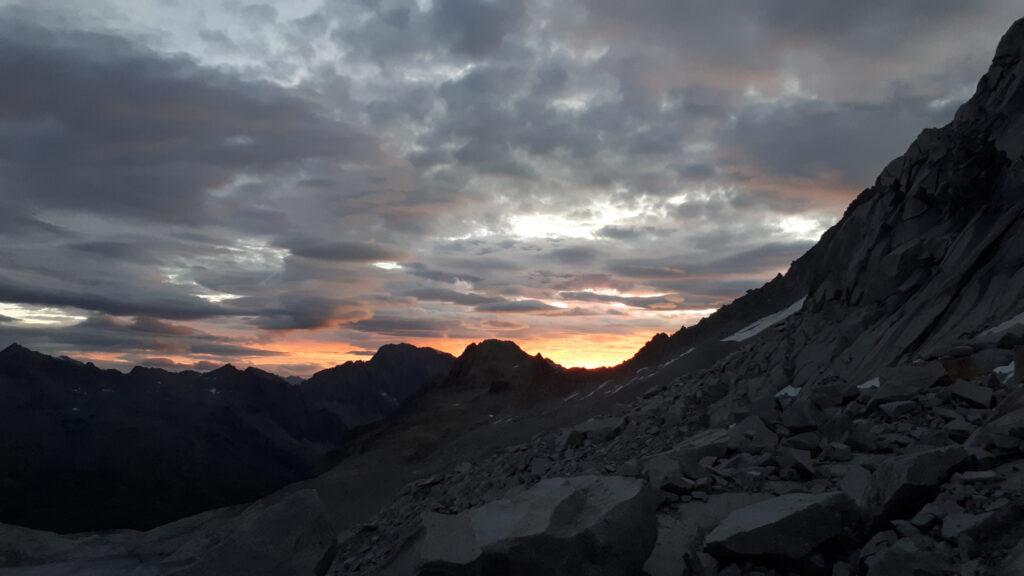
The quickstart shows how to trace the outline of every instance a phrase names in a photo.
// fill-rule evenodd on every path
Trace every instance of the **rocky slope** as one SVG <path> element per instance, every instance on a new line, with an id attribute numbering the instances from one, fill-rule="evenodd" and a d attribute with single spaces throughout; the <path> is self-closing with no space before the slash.
<path id="1" fill-rule="evenodd" d="M 13 345 L 0 352 L 0 508 L 0 518 L 5 522 L 63 532 L 111 528 L 145 528 L 215 507 L 249 501 L 320 472 L 333 460 L 336 449 L 353 428 L 384 418 L 412 394 L 446 374 L 453 358 L 433 350 L 404 346 L 384 349 L 370 363 L 348 363 L 295 386 L 272 374 L 251 367 L 241 371 L 230 365 L 205 373 L 168 371 L 138 367 L 126 374 L 63 358 L 54 358 Z"/>

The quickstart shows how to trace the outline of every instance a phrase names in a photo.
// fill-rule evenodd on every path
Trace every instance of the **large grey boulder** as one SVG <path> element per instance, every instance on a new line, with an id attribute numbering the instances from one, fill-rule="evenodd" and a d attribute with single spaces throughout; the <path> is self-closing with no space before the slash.
<path id="1" fill-rule="evenodd" d="M 868 514 L 877 519 L 885 519 L 912 514 L 931 498 L 939 486 L 947 480 L 951 474 L 967 461 L 969 457 L 968 452 L 960 445 L 952 445 L 887 459 L 879 465 L 872 478 L 872 485 L 867 498 Z"/>
<path id="2" fill-rule="evenodd" d="M 161 562 L 162 573 L 176 576 L 319 576 L 325 573 L 333 560 L 337 547 L 337 538 L 315 490 L 305 489 L 277 498 L 260 500 L 246 508 L 244 512 L 228 523 L 199 531 L 175 553 Z"/>
<path id="3" fill-rule="evenodd" d="M 707 552 L 719 557 L 768 557 L 794 560 L 804 558 L 817 548 L 828 542 L 849 541 L 856 537 L 861 528 L 860 513 L 855 503 L 847 494 L 840 491 L 820 494 L 788 494 L 760 502 L 733 512 L 706 537 L 705 543 Z"/>
<path id="4" fill-rule="evenodd" d="M 479 575 L 488 574 L 554 576 L 632 576 L 639 572 L 654 546 L 657 530 L 652 491 L 642 479 L 607 476 L 582 476 L 544 480 L 529 489 L 508 498 L 491 502 L 456 515 L 426 514 L 423 521 L 424 533 L 418 547 L 417 573 L 424 575 Z"/>

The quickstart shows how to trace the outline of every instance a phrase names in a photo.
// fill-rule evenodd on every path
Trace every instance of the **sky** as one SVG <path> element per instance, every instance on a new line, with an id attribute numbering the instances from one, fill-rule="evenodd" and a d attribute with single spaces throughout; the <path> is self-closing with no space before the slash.
<path id="1" fill-rule="evenodd" d="M 999 37 L 1023 11 L 1010 0 L 971 3 L 954 0 L 823 2 L 819 0 L 507 0 L 323 1 L 161 0 L 0 0 L 0 340 L 121 368 L 141 364 L 176 369 L 208 369 L 227 362 L 300 375 L 369 355 L 384 343 L 405 341 L 458 354 L 468 343 L 486 338 L 511 339 L 566 366 L 613 365 L 629 357 L 656 332 L 674 332 L 788 268 L 922 129 L 947 123 L 987 68 Z"/>

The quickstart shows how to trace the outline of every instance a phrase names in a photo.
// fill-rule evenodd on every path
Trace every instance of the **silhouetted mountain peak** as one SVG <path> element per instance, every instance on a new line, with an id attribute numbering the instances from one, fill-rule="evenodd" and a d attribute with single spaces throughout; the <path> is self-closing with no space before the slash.
<path id="1" fill-rule="evenodd" d="M 232 377 L 242 373 L 242 371 L 238 370 L 232 363 L 227 363 L 222 366 L 204 373 L 205 376 L 214 378 L 223 377 Z"/>
<path id="2" fill-rule="evenodd" d="M 0 357 L 5 358 L 12 358 L 22 356 L 40 354 L 24 347 L 17 343 L 12 343 L 1 351 L 0 352 Z"/>

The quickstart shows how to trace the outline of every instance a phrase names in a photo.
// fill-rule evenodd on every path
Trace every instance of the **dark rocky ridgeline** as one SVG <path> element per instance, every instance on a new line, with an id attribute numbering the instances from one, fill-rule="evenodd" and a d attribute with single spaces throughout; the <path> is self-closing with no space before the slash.
<path id="1" fill-rule="evenodd" d="M 137 367 L 127 374 L 64 358 L 53 358 L 13 344 L 0 353 L 0 521 L 59 532 L 120 528 L 146 528 L 220 506 L 252 501 L 282 486 L 311 477 L 326 468 L 351 428 L 384 418 L 418 389 L 441 378 L 451 364 L 452 356 L 410 346 L 385 347 L 368 363 L 350 363 L 320 374 L 299 387 L 274 375 L 254 368 L 240 370 L 230 365 L 206 373 L 190 372 L 174 373 L 159 369 Z"/>
<path id="2" fill-rule="evenodd" d="M 479 343 L 470 344 L 455 362 L 448 376 L 442 385 L 449 388 L 465 390 L 476 390 L 480 392 L 495 395 L 515 396 L 519 400 L 532 400 L 564 391 L 563 386 L 572 380 L 569 371 L 539 354 L 531 356 L 512 341 L 486 340 Z"/>
<path id="3" fill-rule="evenodd" d="M 382 346 L 369 361 L 351 361 L 335 367 L 318 372 L 300 385 L 307 399 L 315 405 L 336 414 L 351 427 L 361 426 L 382 420 L 400 407 L 403 403 L 426 387 L 444 380 L 448 374 L 455 360 L 453 356 L 430 348 L 421 348 L 406 344 Z"/>

